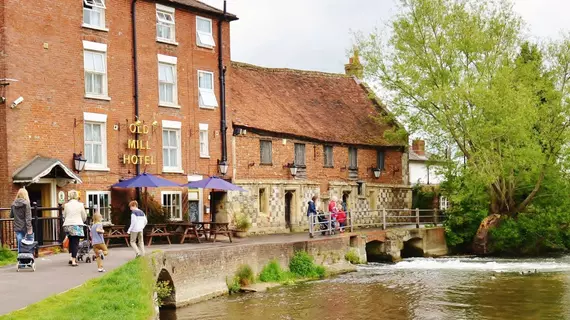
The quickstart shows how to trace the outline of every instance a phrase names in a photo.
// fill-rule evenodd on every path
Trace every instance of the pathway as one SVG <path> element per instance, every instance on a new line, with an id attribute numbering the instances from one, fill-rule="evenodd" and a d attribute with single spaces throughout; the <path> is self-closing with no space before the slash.
<path id="1" fill-rule="evenodd" d="M 88 280 L 102 276 L 105 273 L 98 273 L 96 263 L 88 264 L 81 262 L 79 267 L 72 268 L 68 264 L 69 254 L 52 255 L 36 259 L 36 272 L 24 271 L 16 272 L 16 266 L 0 267 L 0 315 L 15 311 L 42 300 L 52 295 L 64 292 L 81 285 Z M 229 243 L 226 238 L 219 236 L 219 242 L 213 243 L 189 243 L 181 245 L 154 245 L 146 248 L 147 253 L 157 250 L 196 250 L 215 247 L 232 246 L 255 243 L 272 243 L 295 242 L 309 239 L 307 232 L 294 234 L 270 235 L 253 237 L 242 239 L 234 239 L 234 243 Z M 108 272 L 126 263 L 135 256 L 131 248 L 121 247 L 116 248 L 110 248 L 109 255 L 104 262 L 105 267 Z"/>

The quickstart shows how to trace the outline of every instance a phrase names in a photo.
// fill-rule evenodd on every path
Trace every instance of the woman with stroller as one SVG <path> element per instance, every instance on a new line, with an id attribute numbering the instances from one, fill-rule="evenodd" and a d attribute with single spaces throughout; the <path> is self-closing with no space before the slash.
<path id="1" fill-rule="evenodd" d="M 17 242 L 18 252 L 20 252 L 21 241 L 28 235 L 29 238 L 33 235 L 32 224 L 32 218 L 30 202 L 28 193 L 25 188 L 18 189 L 18 191 L 15 199 L 12 204 L 10 212 L 10 217 L 14 219 L 14 231 L 16 236 Z"/>
<path id="2" fill-rule="evenodd" d="M 66 233 L 69 240 L 69 249 L 71 254 L 71 258 L 69 264 L 74 267 L 78 266 L 77 261 L 76 261 L 80 237 L 81 238 L 85 236 L 84 229 L 84 223 L 87 219 L 87 215 L 85 209 L 84 204 L 78 201 L 78 192 L 72 189 L 69 193 L 70 201 L 65 204 L 63 212 L 64 223 L 63 228 Z"/>

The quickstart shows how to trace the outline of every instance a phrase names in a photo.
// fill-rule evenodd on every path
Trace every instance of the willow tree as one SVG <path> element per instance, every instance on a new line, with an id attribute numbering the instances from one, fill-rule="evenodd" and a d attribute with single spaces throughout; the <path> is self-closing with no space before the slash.
<path id="1" fill-rule="evenodd" d="M 451 144 L 460 156 L 466 159 L 465 163 L 452 162 L 471 183 L 484 185 L 488 193 L 490 221 L 506 214 L 515 218 L 518 213 L 525 211 L 539 193 L 546 174 L 552 172 L 560 173 L 560 162 L 565 156 L 569 133 L 568 81 L 570 76 L 570 42 L 566 40 L 543 49 L 524 43 L 522 35 L 523 22 L 514 12 L 509 1 L 457 0 L 401 0 L 401 10 L 392 23 L 387 38 L 380 32 L 357 36 L 357 47 L 364 61 L 365 75 L 370 81 L 379 83 L 385 91 L 388 104 L 394 114 L 406 124 L 410 133 L 419 132 L 435 145 Z"/>

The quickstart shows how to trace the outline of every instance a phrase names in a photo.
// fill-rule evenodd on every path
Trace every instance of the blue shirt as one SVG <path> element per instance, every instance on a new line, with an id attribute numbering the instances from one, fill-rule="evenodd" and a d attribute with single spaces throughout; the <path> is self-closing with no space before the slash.
<path id="1" fill-rule="evenodd" d="M 102 233 L 98 233 L 97 230 L 98 229 L 102 230 L 103 228 L 102 224 L 100 223 L 96 223 L 98 224 L 93 224 L 91 227 L 92 243 L 93 245 L 97 244 L 101 244 L 104 243 L 104 237 Z"/>

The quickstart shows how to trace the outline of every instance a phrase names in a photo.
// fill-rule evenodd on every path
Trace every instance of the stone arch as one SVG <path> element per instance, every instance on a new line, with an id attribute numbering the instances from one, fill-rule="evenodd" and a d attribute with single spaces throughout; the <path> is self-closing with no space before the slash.
<path id="1" fill-rule="evenodd" d="M 424 256 L 424 252 L 423 239 L 418 237 L 414 237 L 403 241 L 403 246 L 400 252 L 400 254 L 401 258 L 422 257 Z"/>
<path id="2" fill-rule="evenodd" d="M 162 268 L 158 275 L 156 282 L 157 284 L 161 282 L 167 282 L 170 289 L 170 295 L 162 300 L 162 304 L 161 308 L 175 308 L 176 306 L 176 287 L 174 282 L 168 270 L 164 268 Z"/>
<path id="3" fill-rule="evenodd" d="M 373 240 L 366 243 L 366 257 L 368 262 L 378 262 L 391 261 L 390 256 L 386 254 L 386 243 L 382 241 L 377 240 Z"/>

